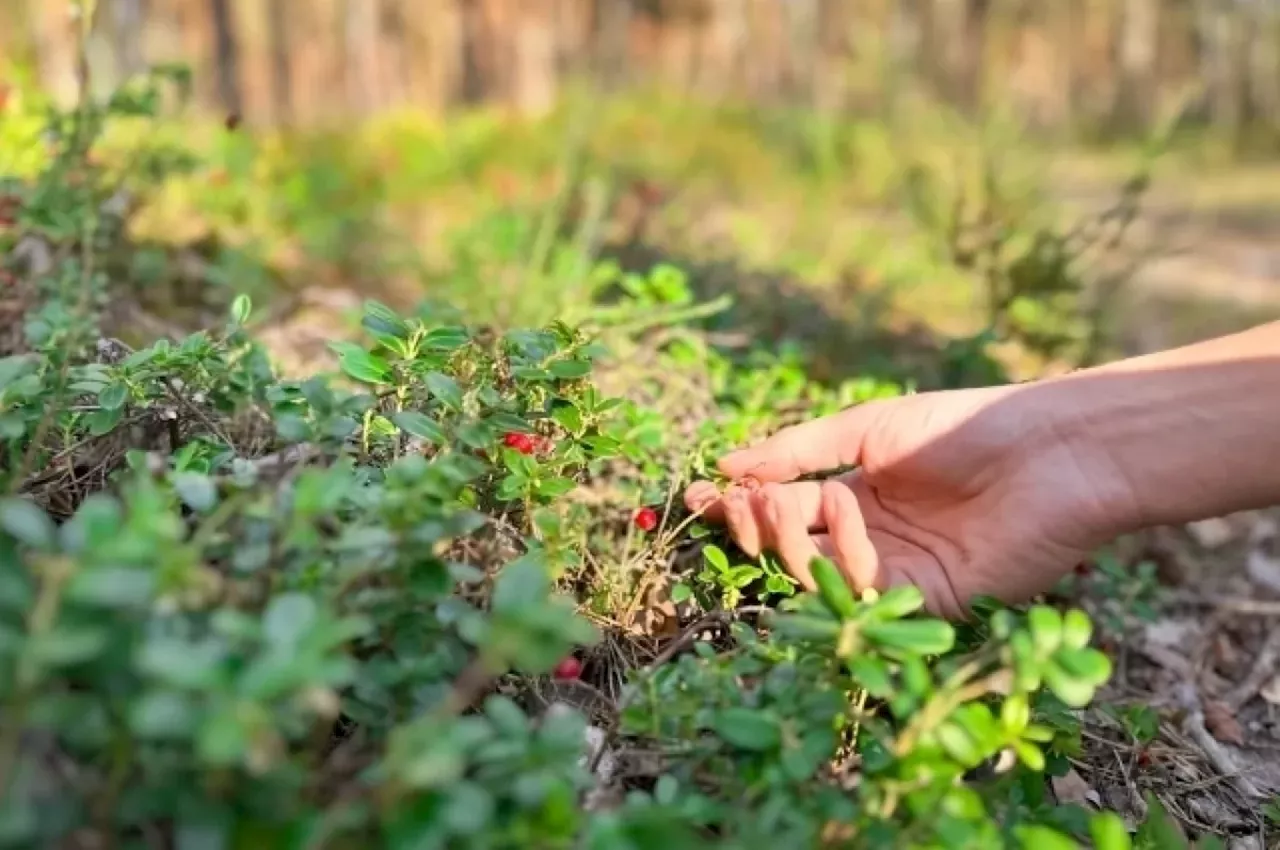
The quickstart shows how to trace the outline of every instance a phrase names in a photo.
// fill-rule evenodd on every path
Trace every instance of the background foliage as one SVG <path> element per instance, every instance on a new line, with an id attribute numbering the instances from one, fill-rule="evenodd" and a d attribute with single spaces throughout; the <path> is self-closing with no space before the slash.
<path id="1" fill-rule="evenodd" d="M 254 133 L 233 114 L 214 124 L 183 111 L 204 78 L 164 65 L 98 97 L 84 51 L 76 103 L 64 106 L 35 86 L 7 86 L 0 107 L 0 254 L 6 290 L 0 356 L 0 786 L 0 840 L 7 846 L 360 847 L 1012 846 L 1185 847 L 1188 839 L 1153 794 L 1139 818 L 1060 799 L 1052 784 L 1086 759 L 1085 710 L 1113 671 L 1094 634 L 1123 635 L 1130 619 L 1069 585 L 1052 602 L 1014 611 L 984 603 L 975 622 L 956 627 L 925 616 L 912 589 L 854 599 L 829 565 L 815 564 L 822 592 L 801 595 L 771 557 L 751 560 L 678 506 L 680 490 L 726 450 L 798 419 L 917 389 L 994 383 L 1106 357 L 1116 343 L 1107 322 L 1134 266 L 1119 253 L 1167 136 L 1159 133 L 1098 215 L 1073 216 L 1048 197 L 1033 150 L 1010 156 L 1013 128 L 922 108 L 911 137 L 886 122 L 622 95 L 591 107 L 571 98 L 539 122 L 507 122 L 480 111 L 442 125 L 416 115 L 388 116 L 348 131 Z M 1097 596 L 1145 604 L 1153 574 L 1113 568 L 1089 579 Z M 1114 706 L 1126 730 L 1149 742 L 1152 718 Z M 902 215 L 861 216 L 845 231 L 834 213 L 895 206 Z"/>

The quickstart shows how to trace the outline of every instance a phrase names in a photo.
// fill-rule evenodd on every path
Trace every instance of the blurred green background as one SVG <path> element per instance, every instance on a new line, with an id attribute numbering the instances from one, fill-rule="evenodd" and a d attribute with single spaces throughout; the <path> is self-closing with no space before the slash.
<path id="1" fill-rule="evenodd" d="M 797 342 L 813 354 L 816 372 L 846 372 L 875 358 L 902 365 L 954 338 L 988 341 L 1017 374 L 1172 345 L 1280 314 L 1280 8 L 1273 3 L 1217 0 L 204 0 L 98 0 L 85 75 L 77 62 L 75 4 L 61 0 L 0 0 L 0 61 L 13 105 L 0 119 L 9 152 L 35 124 L 18 119 L 45 98 L 71 102 L 82 76 L 103 93 L 154 63 L 179 62 L 193 70 L 190 103 L 149 141 L 197 151 L 201 165 L 148 191 L 132 227 L 143 248 L 117 272 L 136 284 L 145 314 L 161 322 L 195 322 L 233 289 L 277 305 L 279 347 L 301 357 L 346 329 L 348 308 L 366 295 L 403 303 L 428 295 L 452 301 L 478 317 L 505 324 L 543 321 L 595 296 L 587 272 L 602 257 L 639 271 L 665 261 L 686 269 L 703 298 L 733 297 L 734 310 L 712 322 L 726 333 Z M 1042 249 L 1086 224 L 1123 224 L 1057 262 Z M 135 142 L 124 125 L 113 129 L 120 152 Z"/>

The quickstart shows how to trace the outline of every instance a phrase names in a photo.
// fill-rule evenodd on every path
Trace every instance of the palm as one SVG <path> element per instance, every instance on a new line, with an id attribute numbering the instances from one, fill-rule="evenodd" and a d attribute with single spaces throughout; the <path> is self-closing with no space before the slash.
<path id="1" fill-rule="evenodd" d="M 921 587 L 932 611 L 960 617 L 974 595 L 989 594 L 1010 600 L 1026 598 L 1047 588 L 1094 543 L 1093 522 L 1069 519 L 1084 516 L 1092 499 L 1079 460 L 1053 442 L 1022 439 L 1036 424 L 1003 403 L 1005 389 L 918 395 L 857 414 L 856 422 L 820 421 L 782 434 L 730 462 L 728 471 L 769 483 L 752 495 L 730 492 L 720 506 L 709 505 L 713 518 L 722 513 L 740 544 L 747 549 L 773 548 L 803 581 L 809 560 L 818 553 L 835 559 L 855 588 L 911 583 Z M 853 452 L 861 469 L 823 484 L 812 482 L 783 483 L 802 473 L 854 462 Z M 710 491 L 691 487 L 689 502 L 706 504 Z M 858 428 L 856 447 L 848 444 L 846 428 Z"/>

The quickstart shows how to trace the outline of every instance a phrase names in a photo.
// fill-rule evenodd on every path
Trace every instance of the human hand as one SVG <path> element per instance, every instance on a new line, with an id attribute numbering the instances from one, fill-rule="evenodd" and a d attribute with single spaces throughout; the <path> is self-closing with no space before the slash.
<path id="1" fill-rule="evenodd" d="M 831 558 L 856 590 L 910 583 L 919 587 L 931 612 L 955 619 L 964 618 L 975 595 L 991 595 L 1008 602 L 1022 601 L 1046 590 L 1093 549 L 1120 532 L 1132 497 L 1114 463 L 1087 440 L 1075 439 L 1067 425 L 1075 401 L 1050 387 L 1024 385 L 930 393 L 868 403 L 782 431 L 757 446 L 727 455 L 719 467 L 733 482 L 724 494 L 710 481 L 695 482 L 686 492 L 686 504 L 712 521 L 725 523 L 740 547 L 753 557 L 766 548 L 774 551 L 803 585 L 813 589 L 808 566 L 818 554 Z M 794 481 L 797 477 L 854 466 L 859 469 L 822 481 Z"/>

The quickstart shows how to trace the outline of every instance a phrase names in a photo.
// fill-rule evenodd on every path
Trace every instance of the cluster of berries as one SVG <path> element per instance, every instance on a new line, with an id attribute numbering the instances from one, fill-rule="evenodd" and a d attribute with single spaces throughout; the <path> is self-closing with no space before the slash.
<path id="1" fill-rule="evenodd" d="M 521 454 L 531 455 L 546 451 L 551 447 L 552 441 L 548 438 L 517 432 L 511 432 L 504 435 L 503 444 Z"/>

